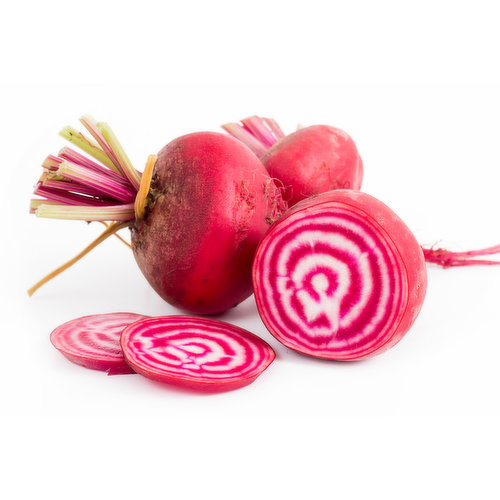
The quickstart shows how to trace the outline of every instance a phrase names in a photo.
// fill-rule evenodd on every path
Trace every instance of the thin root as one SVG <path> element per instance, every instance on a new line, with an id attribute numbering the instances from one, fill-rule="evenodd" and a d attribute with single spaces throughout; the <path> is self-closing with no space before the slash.
<path id="1" fill-rule="evenodd" d="M 77 255 L 61 266 L 54 270 L 33 286 L 27 291 L 28 295 L 32 296 L 39 288 L 52 279 L 73 265 L 110 236 L 116 233 L 117 231 L 130 225 L 130 221 L 115 223 L 111 225 L 97 238 Z"/>
<path id="2" fill-rule="evenodd" d="M 422 248 L 426 262 L 434 263 L 443 267 L 443 268 L 476 265 L 500 265 L 500 261 L 478 259 L 470 258 L 473 257 L 500 253 L 500 245 L 494 246 L 483 249 L 461 252 L 454 252 L 440 248 Z"/>
<path id="3" fill-rule="evenodd" d="M 132 247 L 130 243 L 129 243 L 117 233 L 115 233 L 114 236 L 124 243 L 127 246 L 131 249 L 132 249 Z M 100 221 L 106 228 L 110 227 L 106 222 L 102 221 Z"/>

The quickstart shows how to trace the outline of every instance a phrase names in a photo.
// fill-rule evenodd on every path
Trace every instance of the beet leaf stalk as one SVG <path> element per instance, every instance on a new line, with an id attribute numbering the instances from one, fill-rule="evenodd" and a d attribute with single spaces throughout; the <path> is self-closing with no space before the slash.
<path id="1" fill-rule="evenodd" d="M 34 194 L 40 198 L 31 199 L 30 212 L 39 217 L 102 222 L 107 226 L 106 230 L 95 240 L 76 256 L 45 277 L 27 291 L 30 296 L 45 283 L 75 263 L 99 244 L 122 228 L 128 227 L 143 216 L 145 202 L 156 157 L 152 154 L 148 159 L 144 176 L 135 169 L 109 125 L 105 123 L 99 123 L 87 114 L 79 119 L 92 136 L 91 138 L 71 127 L 66 127 L 59 133 L 94 159 L 89 158 L 68 147 L 64 147 L 57 155 L 49 155 L 42 164 L 43 171 L 34 189 Z"/>

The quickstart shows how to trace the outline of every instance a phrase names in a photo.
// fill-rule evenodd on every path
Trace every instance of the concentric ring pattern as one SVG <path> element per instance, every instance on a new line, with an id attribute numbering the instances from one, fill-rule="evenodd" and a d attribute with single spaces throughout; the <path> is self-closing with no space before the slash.
<path id="1" fill-rule="evenodd" d="M 73 362 L 94 368 L 106 370 L 112 366 L 105 363 L 121 362 L 125 365 L 120 345 L 120 336 L 125 327 L 136 321 L 147 318 L 143 315 L 125 312 L 121 313 L 101 314 L 86 316 L 69 321 L 58 327 L 52 332 L 50 337 L 52 344 Z"/>
<path id="2" fill-rule="evenodd" d="M 405 302 L 406 285 L 400 259 L 383 231 L 364 214 L 348 208 L 324 204 L 314 209 L 292 214 L 272 229 L 260 244 L 254 264 L 254 285 L 257 303 L 262 319 L 272 334 L 288 347 L 313 356 L 340 360 L 355 359 L 366 356 L 390 340 L 392 328 L 399 321 Z"/>
<path id="3" fill-rule="evenodd" d="M 237 380 L 252 380 L 269 366 L 275 356 L 274 351 L 265 341 L 243 329 L 220 321 L 188 316 L 170 316 L 144 320 L 127 328 L 122 335 L 121 344 L 126 358 L 136 371 L 153 379 L 182 385 L 203 385 L 231 383 Z"/>

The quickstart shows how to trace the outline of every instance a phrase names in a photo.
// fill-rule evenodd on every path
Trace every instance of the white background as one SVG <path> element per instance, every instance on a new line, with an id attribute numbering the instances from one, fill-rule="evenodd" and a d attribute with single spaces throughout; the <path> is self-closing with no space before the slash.
<path id="1" fill-rule="evenodd" d="M 422 312 L 408 335 L 393 350 L 367 361 L 347 364 L 331 363 L 297 355 L 278 344 L 263 327 L 251 298 L 220 318 L 245 327 L 266 339 L 277 350 L 278 360 L 251 386 L 228 394 L 201 396 L 174 390 L 138 376 L 109 376 L 70 364 L 49 343 L 50 330 L 70 318 L 99 312 L 130 311 L 152 315 L 177 313 L 150 290 L 127 248 L 114 237 L 29 299 L 24 290 L 77 252 L 102 231 L 98 224 L 41 220 L 27 214 L 28 202 L 44 156 L 64 145 L 57 132 L 86 112 L 111 124 L 137 167 L 174 137 L 197 130 L 217 130 L 220 124 L 254 114 L 273 116 L 288 133 L 299 124 L 327 123 L 345 129 L 355 139 L 366 166 L 363 189 L 391 206 L 407 223 L 422 244 L 440 243 L 456 250 L 500 244 L 500 82 L 498 17 L 494 2 L 315 2 L 93 2 L 18 2 L 0 16 L 1 83 L 0 101 L 2 245 L 1 274 L 1 455 L 5 462 L 0 489 L 3 498 L 181 498 L 186 499 L 309 498 L 328 499 L 499 498 L 500 267 L 443 270 L 429 266 L 428 293 Z"/>

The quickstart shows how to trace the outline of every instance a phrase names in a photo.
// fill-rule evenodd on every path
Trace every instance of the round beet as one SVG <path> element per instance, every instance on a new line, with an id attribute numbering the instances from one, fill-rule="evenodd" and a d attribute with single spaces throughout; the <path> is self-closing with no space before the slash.
<path id="1" fill-rule="evenodd" d="M 267 343 L 253 334 L 239 327 L 219 321 L 197 317 L 183 316 L 150 318 L 136 323 L 125 329 L 121 337 L 121 345 L 126 359 L 136 372 L 154 380 L 191 389 L 210 392 L 218 392 L 236 389 L 252 383 L 271 363 L 275 357 L 275 353 Z"/>
<path id="2" fill-rule="evenodd" d="M 222 134 L 205 132 L 187 135 L 172 141 L 158 155 L 144 218 L 132 227 L 132 245 L 137 263 L 153 288 L 169 303 L 196 313 L 209 314 L 221 312 L 237 304 L 252 294 L 251 265 L 257 245 L 282 206 L 281 195 L 257 158 L 242 143 Z"/>
<path id="3" fill-rule="evenodd" d="M 254 290 L 259 313 L 268 330 L 283 344 L 299 352 L 317 357 L 338 360 L 355 360 L 375 355 L 391 347 L 403 337 L 415 320 L 422 306 L 426 289 L 426 270 L 423 252 L 411 232 L 399 217 L 380 201 L 364 193 L 350 190 L 336 190 L 322 194 L 299 203 L 277 222 L 266 235 L 258 247 L 253 269 Z"/>
<path id="4" fill-rule="evenodd" d="M 224 129 L 251 148 L 260 158 L 270 175 L 289 190 L 289 202 L 290 206 L 307 197 L 340 188 L 360 190 L 363 176 L 363 165 L 355 144 L 349 135 L 340 129 L 324 125 L 318 125 L 302 128 L 285 136 L 274 120 L 266 119 L 255 116 L 241 121 L 242 125 L 234 123 L 225 125 Z"/>
<path id="5" fill-rule="evenodd" d="M 132 234 L 132 247 L 137 263 L 147 280 L 161 297 L 174 306 L 199 314 L 213 314 L 222 312 L 244 300 L 252 293 L 251 266 L 257 245 L 268 228 L 287 208 L 279 188 L 253 153 L 239 141 L 224 134 L 209 132 L 192 133 L 174 140 L 161 150 L 157 157 L 151 156 L 142 175 L 132 166 L 120 144 L 107 124 L 97 123 L 89 115 L 80 119 L 95 140 L 67 126 L 61 134 L 92 156 L 97 162 L 69 148 L 63 148 L 58 156 L 49 155 L 43 164 L 44 171 L 34 191 L 43 199 L 32 200 L 31 211 L 42 217 L 114 222 L 103 234 L 76 257 L 46 277 L 29 290 L 30 295 L 44 283 L 71 265 L 106 238 L 123 227 L 130 227 Z"/>
<path id="6" fill-rule="evenodd" d="M 57 349 L 68 359 L 74 363 L 92 369 L 106 371 L 110 374 L 118 374 L 135 373 L 124 359 L 120 345 L 120 336 L 125 327 L 137 321 L 147 318 L 147 316 L 131 313 L 111 313 L 86 316 L 71 320 L 59 326 L 51 333 L 50 338 L 52 344 Z"/>

